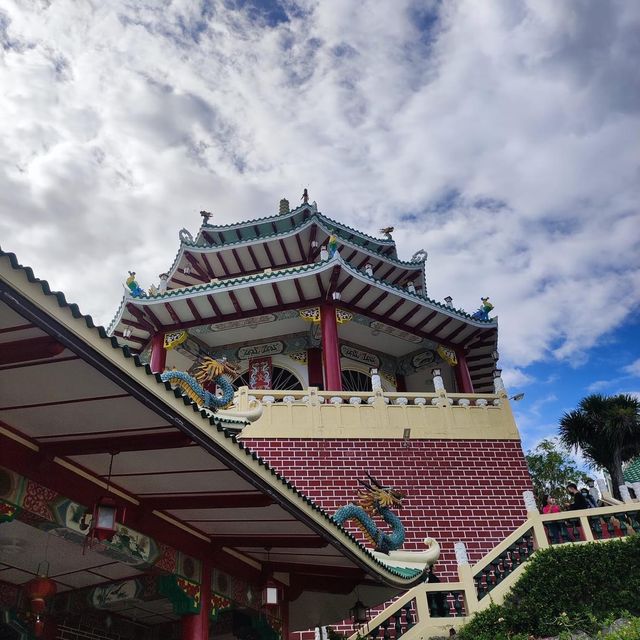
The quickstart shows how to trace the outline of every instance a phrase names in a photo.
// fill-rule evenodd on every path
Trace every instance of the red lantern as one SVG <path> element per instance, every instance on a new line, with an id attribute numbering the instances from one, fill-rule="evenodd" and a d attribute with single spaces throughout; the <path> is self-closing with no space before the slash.
<path id="1" fill-rule="evenodd" d="M 35 613 L 41 613 L 45 608 L 45 600 L 55 594 L 57 589 L 56 584 L 53 580 L 45 576 L 39 576 L 28 582 L 25 586 L 25 592 L 27 597 L 30 601 L 31 611 Z"/>
<path id="2" fill-rule="evenodd" d="M 29 581 L 25 586 L 25 593 L 30 602 L 31 613 L 35 614 L 34 625 L 34 633 L 35 637 L 41 637 L 44 630 L 44 622 L 42 615 L 46 606 L 46 599 L 55 595 L 57 589 L 56 584 L 53 580 L 46 576 L 39 576 Z"/>

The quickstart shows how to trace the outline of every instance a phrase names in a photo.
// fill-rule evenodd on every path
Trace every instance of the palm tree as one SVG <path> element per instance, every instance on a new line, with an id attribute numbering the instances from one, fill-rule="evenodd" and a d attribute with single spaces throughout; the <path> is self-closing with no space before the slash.
<path id="1" fill-rule="evenodd" d="M 606 469 L 611 476 L 615 497 L 620 498 L 618 487 L 624 484 L 622 464 L 640 454 L 640 401 L 632 396 L 623 394 L 612 396 L 595 394 L 583 398 L 576 409 L 562 415 L 559 428 L 560 437 L 565 446 L 581 450 L 584 456 L 592 466 Z"/>

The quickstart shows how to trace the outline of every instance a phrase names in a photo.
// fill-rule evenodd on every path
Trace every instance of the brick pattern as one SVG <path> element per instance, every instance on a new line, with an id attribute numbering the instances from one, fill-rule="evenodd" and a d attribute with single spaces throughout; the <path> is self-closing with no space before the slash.
<path id="1" fill-rule="evenodd" d="M 453 546 L 456 541 L 465 541 L 471 563 L 475 563 L 527 519 L 521 492 L 532 488 L 521 446 L 518 441 L 472 440 L 412 440 L 406 448 L 400 440 L 357 440 L 249 439 L 242 442 L 256 452 L 298 489 L 331 515 L 339 507 L 355 499 L 359 492 L 358 479 L 366 479 L 367 472 L 383 483 L 405 491 L 407 495 L 400 513 L 407 532 L 404 548 L 408 550 L 424 549 L 422 541 L 427 536 L 436 538 L 441 546 L 441 557 L 435 571 L 443 581 L 458 580 Z M 359 530 L 348 522 L 344 525 L 360 542 L 364 540 Z"/>

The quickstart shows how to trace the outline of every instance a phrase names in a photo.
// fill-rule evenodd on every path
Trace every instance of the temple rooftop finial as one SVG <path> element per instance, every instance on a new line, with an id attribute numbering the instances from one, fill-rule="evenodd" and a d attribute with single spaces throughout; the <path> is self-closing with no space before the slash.
<path id="1" fill-rule="evenodd" d="M 391 234 L 392 234 L 394 230 L 394 226 L 390 226 L 388 227 L 382 228 L 380 229 L 380 233 L 384 234 L 386 238 L 386 239 L 391 240 L 392 238 Z"/>
<path id="2" fill-rule="evenodd" d="M 282 198 L 279 203 L 279 215 L 285 215 L 289 213 L 290 213 L 290 205 L 289 201 L 285 198 Z"/>
<path id="3" fill-rule="evenodd" d="M 304 204 L 308 204 L 309 198 L 308 189 L 306 188 L 304 188 L 303 193 L 301 199 L 303 200 Z"/>
<path id="4" fill-rule="evenodd" d="M 212 216 L 213 214 L 210 212 L 203 210 L 199 212 L 203 219 L 203 224 L 207 224 L 209 220 Z"/>

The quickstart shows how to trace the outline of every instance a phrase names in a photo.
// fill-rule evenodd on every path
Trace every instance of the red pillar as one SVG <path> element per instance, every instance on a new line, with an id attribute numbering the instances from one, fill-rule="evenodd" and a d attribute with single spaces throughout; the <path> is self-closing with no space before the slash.
<path id="1" fill-rule="evenodd" d="M 335 307 L 332 303 L 326 303 L 320 306 L 321 319 L 322 351 L 324 366 L 325 390 L 330 391 L 342 391 L 340 357 L 338 342 L 338 334 Z"/>
<path id="2" fill-rule="evenodd" d="M 211 572 L 209 564 L 203 561 L 202 568 L 201 595 L 200 613 L 181 616 L 181 636 L 182 640 L 208 640 L 209 636 L 209 617 L 211 598 Z"/>
<path id="3" fill-rule="evenodd" d="M 403 374 L 396 373 L 395 378 L 396 376 L 396 391 L 399 392 L 407 392 L 405 375 Z"/>
<path id="4" fill-rule="evenodd" d="M 322 350 L 319 348 L 308 348 L 307 351 L 308 386 L 313 387 L 317 387 L 322 390 L 324 389 L 322 354 Z"/>
<path id="5" fill-rule="evenodd" d="M 457 350 L 456 355 L 458 362 L 454 369 L 458 390 L 459 393 L 474 393 L 474 391 L 470 373 L 469 371 L 465 353 L 461 350 Z"/>
<path id="6" fill-rule="evenodd" d="M 166 350 L 164 347 L 164 333 L 159 333 L 152 336 L 151 347 L 150 369 L 154 373 L 161 373 L 164 371 L 166 364 Z"/>

